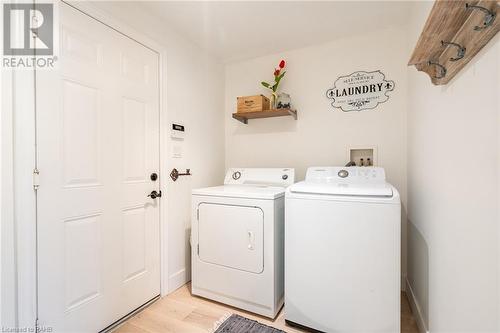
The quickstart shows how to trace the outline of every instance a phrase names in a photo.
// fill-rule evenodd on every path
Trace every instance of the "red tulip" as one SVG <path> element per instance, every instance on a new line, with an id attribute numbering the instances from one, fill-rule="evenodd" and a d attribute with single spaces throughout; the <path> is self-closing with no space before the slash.
<path id="1" fill-rule="evenodd" d="M 284 59 L 283 61 L 282 59 L 279 65 L 279 66 L 282 70 L 284 68 L 286 63 L 285 63 Z"/>
<path id="2" fill-rule="evenodd" d="M 274 76 L 278 76 L 280 74 L 280 70 L 279 69 L 275 69 Z"/>

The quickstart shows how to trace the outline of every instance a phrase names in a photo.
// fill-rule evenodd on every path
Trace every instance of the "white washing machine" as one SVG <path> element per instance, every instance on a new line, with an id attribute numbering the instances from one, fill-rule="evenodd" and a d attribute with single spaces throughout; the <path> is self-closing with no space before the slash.
<path id="1" fill-rule="evenodd" d="M 308 327 L 318 331 L 343 333 L 352 332 L 382 332 L 387 333 L 400 332 L 400 233 L 401 215 L 400 198 L 397 190 L 386 182 L 384 169 L 375 167 L 314 167 L 307 170 L 306 179 L 289 187 L 286 192 L 285 235 L 285 318 L 288 323 Z"/>
<path id="2" fill-rule="evenodd" d="M 228 170 L 223 186 L 192 190 L 192 294 L 204 297 L 268 317 L 274 318 L 283 304 L 284 296 L 284 195 L 286 187 L 294 183 L 294 169 L 233 168 Z"/>

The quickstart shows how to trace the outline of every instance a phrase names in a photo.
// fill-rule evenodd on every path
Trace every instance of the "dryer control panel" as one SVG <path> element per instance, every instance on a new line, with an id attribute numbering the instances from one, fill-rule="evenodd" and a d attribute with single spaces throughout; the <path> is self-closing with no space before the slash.
<path id="1" fill-rule="evenodd" d="M 277 186 L 286 187 L 293 184 L 295 180 L 295 173 L 293 168 L 229 168 L 226 174 L 224 182 L 225 185 L 231 184 L 248 185 Z"/>
<path id="2" fill-rule="evenodd" d="M 311 167 L 308 168 L 305 180 L 309 182 L 326 183 L 334 183 L 338 182 L 349 183 L 385 183 L 385 172 L 383 168 L 377 167 Z"/>

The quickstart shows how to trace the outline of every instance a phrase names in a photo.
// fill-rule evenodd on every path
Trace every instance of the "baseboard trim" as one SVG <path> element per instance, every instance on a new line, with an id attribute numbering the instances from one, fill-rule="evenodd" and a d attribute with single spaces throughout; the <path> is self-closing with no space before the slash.
<path id="1" fill-rule="evenodd" d="M 406 274 L 401 274 L 401 282 L 400 287 L 401 291 L 405 292 L 406 290 L 406 278 L 407 280 Z"/>
<path id="2" fill-rule="evenodd" d="M 189 280 L 187 276 L 187 273 L 185 268 L 183 268 L 175 273 L 171 275 L 170 274 L 168 285 L 169 288 L 168 293 L 170 293 L 176 290 L 187 283 Z"/>
<path id="3" fill-rule="evenodd" d="M 429 333 L 429 331 L 425 323 L 422 312 L 421 308 L 414 293 L 410 283 L 409 282 L 407 278 L 406 280 L 406 291 L 412 312 L 416 320 L 420 333 Z"/>

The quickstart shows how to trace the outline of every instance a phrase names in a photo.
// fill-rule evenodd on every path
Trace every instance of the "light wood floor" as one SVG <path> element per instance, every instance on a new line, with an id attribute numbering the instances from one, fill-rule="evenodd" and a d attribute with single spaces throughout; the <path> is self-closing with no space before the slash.
<path id="1" fill-rule="evenodd" d="M 285 325 L 283 309 L 274 321 L 228 306 L 192 295 L 190 291 L 190 284 L 187 284 L 171 294 L 157 301 L 139 313 L 132 317 L 114 331 L 114 333 L 205 333 L 212 332 L 215 323 L 222 318 L 231 314 L 236 313 L 246 317 L 283 330 L 289 333 L 299 333 L 304 331 Z M 402 293 L 401 300 L 401 333 L 418 333 L 417 325 L 412 315 L 410 307 L 404 293 Z"/>

